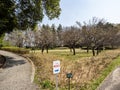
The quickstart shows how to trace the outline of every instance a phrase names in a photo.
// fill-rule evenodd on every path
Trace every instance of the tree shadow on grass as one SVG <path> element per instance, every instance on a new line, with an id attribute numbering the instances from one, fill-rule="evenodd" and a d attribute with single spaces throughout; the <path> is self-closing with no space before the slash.
<path id="1" fill-rule="evenodd" d="M 6 63 L 5 68 L 9 68 L 15 66 L 21 65 L 26 63 L 25 60 L 15 60 L 15 58 L 7 56 L 6 57 Z"/>

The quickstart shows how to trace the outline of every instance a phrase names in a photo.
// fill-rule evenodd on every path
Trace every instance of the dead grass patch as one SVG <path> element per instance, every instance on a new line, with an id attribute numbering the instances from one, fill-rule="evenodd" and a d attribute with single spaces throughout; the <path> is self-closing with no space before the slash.
<path id="1" fill-rule="evenodd" d="M 91 53 L 88 54 L 83 51 L 79 52 L 81 53 L 78 52 L 76 56 L 71 55 L 70 57 L 69 53 L 70 55 L 69 51 L 64 51 L 63 49 L 63 52 L 58 50 L 57 52 L 57 49 L 54 53 L 54 51 L 50 52 L 47 54 L 41 54 L 40 52 L 34 53 L 29 54 L 29 56 L 33 61 L 36 66 L 36 71 L 37 83 L 39 83 L 42 89 L 43 88 L 44 90 L 45 86 L 43 85 L 48 85 L 47 89 L 52 90 L 54 87 L 55 89 L 55 75 L 53 75 L 52 64 L 54 60 L 60 60 L 61 62 L 61 71 L 59 75 L 59 84 L 60 90 L 63 90 L 67 88 L 68 86 L 67 87 L 68 82 L 66 76 L 67 73 L 72 72 L 73 76 L 73 78 L 71 80 L 71 86 L 72 90 L 88 90 L 88 88 L 91 82 L 101 75 L 102 71 L 117 57 L 120 55 L 120 50 L 110 50 L 104 51 L 100 54 L 97 56 L 93 57 Z M 48 81 L 50 82 L 45 83 L 43 82 Z"/>

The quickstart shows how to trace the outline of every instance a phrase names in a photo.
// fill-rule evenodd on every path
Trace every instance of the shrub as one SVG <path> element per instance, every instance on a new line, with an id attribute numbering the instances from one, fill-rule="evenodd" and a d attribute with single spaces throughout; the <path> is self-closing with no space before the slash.
<path id="1" fill-rule="evenodd" d="M 46 80 L 42 82 L 42 88 L 45 89 L 49 88 L 53 89 L 52 84 L 49 80 Z"/>

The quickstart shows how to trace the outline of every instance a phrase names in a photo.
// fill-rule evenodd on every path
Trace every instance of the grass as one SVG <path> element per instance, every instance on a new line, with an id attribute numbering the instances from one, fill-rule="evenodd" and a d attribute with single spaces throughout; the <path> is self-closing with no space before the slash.
<path id="1" fill-rule="evenodd" d="M 66 60 L 77 60 L 83 57 L 88 57 L 92 56 L 92 55 L 91 51 L 90 53 L 85 52 L 87 51 L 85 50 L 76 49 L 76 55 L 73 55 L 72 51 L 71 53 L 69 49 L 57 49 L 53 50 L 49 50 L 49 52 L 50 53 L 46 54 L 46 52 L 43 54 L 47 56 L 48 55 L 51 55 L 61 58 L 61 57 L 65 59 Z M 38 50 L 36 52 L 38 53 L 42 51 Z"/>
<path id="2" fill-rule="evenodd" d="M 52 62 L 55 60 L 60 60 L 61 62 L 61 71 L 59 75 L 59 90 L 66 90 L 68 86 L 68 79 L 66 78 L 66 74 L 72 71 L 73 77 L 71 80 L 71 90 L 95 90 L 98 86 L 104 79 L 116 66 L 120 65 L 120 61 L 119 60 L 120 58 L 116 59 L 114 59 L 120 55 L 120 50 L 108 50 L 101 53 L 100 55 L 93 57 L 91 51 L 89 54 L 84 50 L 77 49 L 76 51 L 76 55 L 75 56 L 73 55 L 72 54 L 69 49 L 56 49 L 54 50 L 50 50 L 48 54 L 47 53 L 41 54 L 41 52 L 37 50 L 35 53 L 31 53 L 29 56 L 33 61 L 36 66 L 36 74 L 35 81 L 39 84 L 42 89 L 43 90 L 54 90 L 55 86 L 55 75 L 53 75 L 52 66 Z"/>
<path id="3" fill-rule="evenodd" d="M 105 78 L 107 75 L 117 67 L 120 66 L 120 50 L 108 50 L 104 51 L 97 56 L 93 57 L 91 51 L 88 53 L 84 50 L 76 49 L 76 55 L 73 55 L 71 51 L 70 53 L 70 50 L 66 48 L 56 48 L 58 49 L 50 50 L 49 51 L 48 55 L 47 53 L 41 54 L 41 52 L 40 50 L 36 50 L 35 53 L 31 52 L 30 54 L 26 55 L 31 58 L 36 66 L 36 73 L 34 81 L 40 86 L 42 90 L 54 90 L 55 88 L 55 75 L 53 75 L 52 66 L 53 61 L 56 60 L 60 60 L 61 62 L 61 71 L 59 75 L 58 74 L 59 80 L 59 90 L 66 90 L 68 87 L 68 79 L 66 78 L 66 74 L 71 72 L 73 74 L 73 78 L 71 80 L 71 90 L 95 90 Z M 29 53 L 29 50 L 17 48 L 15 47 L 4 47 L 3 49 L 18 53 L 20 53 L 24 54 Z"/>
<path id="4" fill-rule="evenodd" d="M 58 57 L 62 57 L 67 60 L 77 60 L 83 57 L 90 57 L 92 55 L 90 54 L 85 52 L 81 53 L 76 53 L 76 55 L 71 54 L 73 53 L 67 52 L 61 52 L 63 53 L 59 52 L 50 52 L 51 55 L 54 55 Z"/>

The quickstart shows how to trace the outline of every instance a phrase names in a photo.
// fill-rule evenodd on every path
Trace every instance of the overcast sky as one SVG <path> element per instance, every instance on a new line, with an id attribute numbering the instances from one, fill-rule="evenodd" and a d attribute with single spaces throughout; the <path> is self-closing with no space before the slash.
<path id="1" fill-rule="evenodd" d="M 55 19 L 50 21 L 46 16 L 43 20 L 44 25 L 45 24 L 49 24 L 49 25 L 53 24 L 57 25 L 62 24 L 64 26 L 69 26 L 77 24 L 74 22 L 78 21 L 80 22 L 87 21 L 93 17 L 103 18 L 107 21 L 111 23 L 120 23 L 120 0 L 61 0 L 60 5 L 62 6 L 60 6 L 62 10 L 59 19 Z"/>

